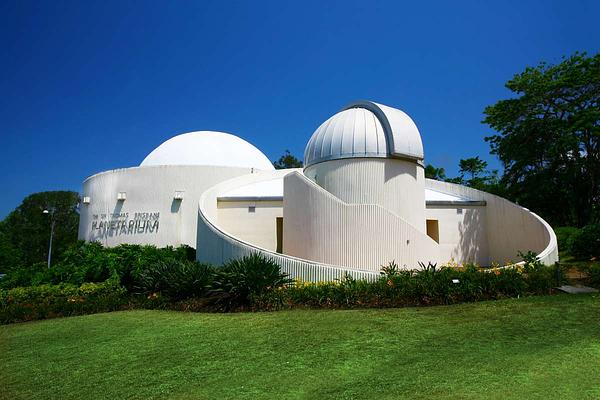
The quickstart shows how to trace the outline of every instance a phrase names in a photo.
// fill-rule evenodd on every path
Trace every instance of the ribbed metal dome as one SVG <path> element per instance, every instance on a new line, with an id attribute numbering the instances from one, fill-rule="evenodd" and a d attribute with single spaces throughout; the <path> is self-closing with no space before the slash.
<path id="1" fill-rule="evenodd" d="M 304 166 L 307 167 L 317 163 L 335 159 L 376 157 L 391 158 L 408 158 L 418 161 L 424 159 L 423 148 L 420 133 L 411 118 L 400 110 L 372 102 L 366 101 L 352 103 L 323 123 L 313 134 L 306 147 L 304 155 Z"/>

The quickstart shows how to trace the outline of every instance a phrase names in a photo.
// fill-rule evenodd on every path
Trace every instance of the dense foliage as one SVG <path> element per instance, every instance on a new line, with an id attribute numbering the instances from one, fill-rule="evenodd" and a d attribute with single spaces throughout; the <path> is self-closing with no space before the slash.
<path id="1" fill-rule="evenodd" d="M 26 197 L 19 206 L 0 222 L 0 273 L 23 267 L 30 267 L 34 264 L 47 261 L 51 225 L 54 218 L 55 222 L 53 240 L 53 260 L 60 258 L 63 252 L 77 241 L 79 217 L 78 211 L 79 197 L 78 193 L 67 191 L 50 191 L 32 194 Z M 47 214 L 43 213 L 44 210 L 50 210 Z"/>
<path id="2" fill-rule="evenodd" d="M 217 299 L 219 304 L 226 310 L 250 306 L 254 300 L 283 287 L 291 283 L 286 274 L 282 273 L 279 265 L 272 260 L 258 253 L 254 253 L 247 256 L 232 260 L 225 264 L 223 268 L 216 270 L 213 286 L 212 294 Z"/>
<path id="3" fill-rule="evenodd" d="M 564 254 L 574 258 L 576 260 L 582 260 L 586 261 L 595 260 L 600 260 L 600 224 L 590 224 L 582 228 L 570 227 L 561 227 L 554 229 L 558 242 L 559 250 Z"/>
<path id="4" fill-rule="evenodd" d="M 0 322 L 10 322 L 90 312 L 108 311 L 125 307 L 169 308 L 202 311 L 270 310 L 300 307 L 352 308 L 357 307 L 392 307 L 443 304 L 522 296 L 529 294 L 547 294 L 564 280 L 564 274 L 559 266 L 548 267 L 541 264 L 533 253 L 521 255 L 525 261 L 524 266 L 487 270 L 471 265 L 462 268 L 440 267 L 430 264 L 413 271 L 401 270 L 393 263 L 383 268 L 379 278 L 372 280 L 357 280 L 348 275 L 337 281 L 312 283 L 291 281 L 274 261 L 257 253 L 233 260 L 218 268 L 186 259 L 186 249 L 157 249 L 150 246 L 122 246 L 112 249 L 105 249 L 95 244 L 80 244 L 79 248 L 66 258 L 68 262 L 49 275 L 57 285 L 45 284 L 0 290 Z M 81 282 L 87 279 L 105 281 L 95 283 Z"/>
<path id="5" fill-rule="evenodd" d="M 159 248 L 149 245 L 131 245 L 125 244 L 112 248 L 106 248 L 95 242 L 89 243 L 77 242 L 65 251 L 61 258 L 55 265 L 48 269 L 45 263 L 38 263 L 28 267 L 14 268 L 8 271 L 6 275 L 0 282 L 0 287 L 9 288 L 20 286 L 67 283 L 76 285 L 80 285 L 85 282 L 102 282 L 114 276 L 118 278 L 121 284 L 130 289 L 135 286 L 140 273 L 145 268 L 166 260 L 195 260 L 195 250 L 187 246 Z"/>
<path id="6" fill-rule="evenodd" d="M 600 259 L 600 224 L 592 224 L 584 227 L 573 235 L 570 240 L 570 251 L 572 255 L 581 259 L 589 259 L 593 258 Z"/>
<path id="7" fill-rule="evenodd" d="M 289 150 L 285 150 L 285 152 L 277 161 L 273 162 L 275 169 L 280 169 L 299 168 L 303 167 L 303 162 L 291 154 Z"/>
<path id="8" fill-rule="evenodd" d="M 210 265 L 198 263 L 193 261 L 172 258 L 170 259 L 162 260 L 148 266 L 141 271 L 136 289 L 145 294 L 161 293 L 174 300 L 178 300 L 195 297 L 206 297 L 210 291 L 214 280 L 215 269 Z"/>
<path id="9" fill-rule="evenodd" d="M 285 290 L 270 293 L 270 298 L 261 298 L 258 304 L 262 309 L 288 307 L 318 307 L 341 308 L 368 307 L 395 307 L 425 305 L 448 304 L 522 296 L 528 294 L 547 294 L 551 292 L 551 288 L 561 283 L 564 278 L 559 268 L 543 266 L 538 262 L 528 263 L 522 268 L 505 268 L 492 271 L 483 270 L 472 265 L 461 268 L 437 267 L 431 264 L 419 270 L 400 270 L 393 263 L 382 269 L 381 277 L 375 281 L 357 280 L 347 275 L 339 281 L 314 283 L 299 282 Z"/>
<path id="10" fill-rule="evenodd" d="M 77 315 L 116 310 L 124 306 L 127 302 L 126 289 L 119 285 L 116 280 L 108 280 L 102 283 L 85 283 L 79 286 L 69 284 L 51 285 L 44 285 L 14 288 L 9 290 L 0 290 L 0 323 L 5 323 L 34 320 L 55 317 Z"/>
<path id="11" fill-rule="evenodd" d="M 573 238 L 580 230 L 579 228 L 568 226 L 563 227 L 553 228 L 556 235 L 558 247 L 561 252 L 566 252 L 570 253 L 571 244 Z"/>
<path id="12" fill-rule="evenodd" d="M 539 213 L 555 225 L 568 225 L 583 226 L 599 219 L 600 189 L 600 53 L 590 57 L 577 53 L 557 65 L 541 64 L 514 76 L 505 86 L 518 96 L 500 101 L 486 108 L 484 122 L 498 133 L 485 138 L 491 145 L 492 153 L 498 156 L 504 167 L 503 183 L 509 198 Z"/>
<path id="13" fill-rule="evenodd" d="M 487 170 L 488 163 L 477 156 L 459 160 L 459 175 L 455 177 L 447 177 L 444 168 L 437 168 L 430 164 L 425 167 L 425 177 L 428 178 L 467 186 L 494 194 L 504 196 L 504 189 L 498 175 L 498 170 Z"/>

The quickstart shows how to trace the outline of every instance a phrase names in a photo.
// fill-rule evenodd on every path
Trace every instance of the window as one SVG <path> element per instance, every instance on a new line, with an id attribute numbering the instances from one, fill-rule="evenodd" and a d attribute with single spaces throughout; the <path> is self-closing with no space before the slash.
<path id="1" fill-rule="evenodd" d="M 438 220 L 432 220 L 428 219 L 427 221 L 426 219 L 426 225 L 427 235 L 437 242 L 438 244 L 439 242 L 439 224 Z"/>

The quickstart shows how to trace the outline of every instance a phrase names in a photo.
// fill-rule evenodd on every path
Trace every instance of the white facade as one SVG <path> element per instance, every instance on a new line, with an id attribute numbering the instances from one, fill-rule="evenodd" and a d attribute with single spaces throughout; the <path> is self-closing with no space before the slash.
<path id="1" fill-rule="evenodd" d="M 290 276 L 310 280 L 331 280 L 346 272 L 360 279 L 377 275 L 382 265 L 394 261 L 403 268 L 417 268 L 419 262 L 497 264 L 519 262 L 517 252 L 535 251 L 544 263 L 554 263 L 558 257 L 556 238 L 548 224 L 530 211 L 499 197 L 466 187 L 424 178 L 422 141 L 415 123 L 402 111 L 376 103 L 362 101 L 350 104 L 318 127 L 307 143 L 304 169 L 274 170 L 270 162 L 256 147 L 233 135 L 216 132 L 194 132 L 177 136 L 165 142 L 148 155 L 139 167 L 113 170 L 95 175 L 84 181 L 79 238 L 112 246 L 128 243 L 178 246 L 184 244 L 196 247 L 197 259 L 217 265 L 252 252 L 261 252 L 277 261 Z"/>
<path id="2" fill-rule="evenodd" d="M 84 181 L 82 197 L 86 199 L 80 210 L 79 238 L 88 241 L 97 241 L 107 246 L 114 246 L 125 243 L 138 244 L 152 244 L 160 247 L 186 245 L 196 247 L 198 200 L 203 192 L 218 183 L 235 177 L 253 173 L 263 170 L 268 171 L 274 169 L 267 157 L 249 143 L 231 134 L 207 131 L 179 135 L 164 142 L 146 157 L 139 167 L 126 168 L 107 171 L 91 176 Z"/>

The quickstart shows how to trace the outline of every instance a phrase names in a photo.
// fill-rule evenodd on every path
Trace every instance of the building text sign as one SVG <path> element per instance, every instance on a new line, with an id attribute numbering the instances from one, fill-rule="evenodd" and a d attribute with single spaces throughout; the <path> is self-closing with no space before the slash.
<path id="1" fill-rule="evenodd" d="M 121 213 L 114 213 L 92 214 L 91 231 L 103 235 L 129 235 L 136 234 L 157 233 L 159 228 L 160 212 L 136 212 L 132 213 L 126 212 Z"/>

